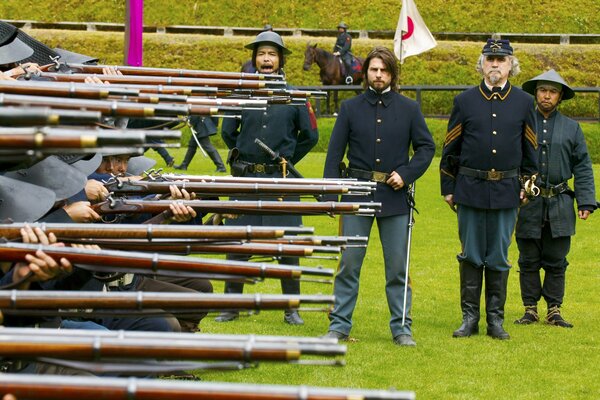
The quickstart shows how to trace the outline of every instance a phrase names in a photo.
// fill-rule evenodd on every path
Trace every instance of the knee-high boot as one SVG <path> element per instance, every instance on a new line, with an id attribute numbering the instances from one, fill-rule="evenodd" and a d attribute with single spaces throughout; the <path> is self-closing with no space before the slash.
<path id="1" fill-rule="evenodd" d="M 487 335 L 493 338 L 505 340 L 510 338 L 509 334 L 503 329 L 504 315 L 504 309 L 506 298 L 509 271 L 495 271 L 485 268 L 485 292 L 486 304 L 487 326 Z"/>
<path id="2" fill-rule="evenodd" d="M 197 149 L 196 146 L 188 146 L 186 153 L 183 160 L 181 164 L 177 165 L 174 166 L 175 169 L 183 170 L 187 170 L 187 168 L 191 162 L 195 154 Z"/>
<path id="3" fill-rule="evenodd" d="M 480 301 L 483 279 L 483 268 L 479 268 L 468 262 L 462 261 L 459 263 L 461 295 L 461 306 L 463 319 L 462 324 L 458 329 L 453 332 L 453 337 L 466 337 L 479 333 L 478 323 L 480 318 Z"/>

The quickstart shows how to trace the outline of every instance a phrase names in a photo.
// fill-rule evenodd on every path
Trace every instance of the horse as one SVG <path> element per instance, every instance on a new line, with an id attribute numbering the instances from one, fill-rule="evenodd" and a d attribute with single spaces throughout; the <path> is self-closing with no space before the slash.
<path id="1" fill-rule="evenodd" d="M 341 70 L 341 60 L 340 58 L 325 50 L 317 47 L 317 44 L 312 45 L 307 42 L 304 58 L 303 70 L 308 71 L 314 62 L 320 69 L 320 80 L 323 85 L 341 85 L 345 84 L 345 77 Z M 353 61 L 352 76 L 354 84 L 360 84 L 363 78 L 361 70 L 362 70 L 363 59 L 358 57 L 353 57 Z M 338 98 L 338 92 L 334 90 L 334 100 L 337 110 Z M 327 98 L 327 114 L 330 111 L 329 96 Z"/>

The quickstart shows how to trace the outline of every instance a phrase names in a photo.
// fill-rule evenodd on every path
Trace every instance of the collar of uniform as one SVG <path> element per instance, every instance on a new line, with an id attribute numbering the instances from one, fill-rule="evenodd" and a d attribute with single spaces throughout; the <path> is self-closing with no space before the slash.
<path id="1" fill-rule="evenodd" d="M 548 117 L 545 117 L 543 113 L 539 110 L 538 106 L 536 104 L 536 113 L 538 117 L 538 118 L 542 119 L 549 120 L 553 119 L 556 115 L 558 111 L 556 107 L 553 111 L 552 111 Z"/>
<path id="2" fill-rule="evenodd" d="M 499 100 L 505 100 L 511 91 L 512 87 L 511 82 L 507 81 L 503 88 L 498 92 L 492 92 L 487 86 L 483 80 L 482 81 L 479 86 L 479 89 L 484 98 L 489 101 L 497 94 Z"/>
<path id="3" fill-rule="evenodd" d="M 391 89 L 384 92 L 384 93 L 380 94 L 376 92 L 372 89 L 368 88 L 365 93 L 367 101 L 374 106 L 380 99 L 382 101 L 384 106 L 387 107 L 391 103 L 393 94 L 394 93 Z"/>

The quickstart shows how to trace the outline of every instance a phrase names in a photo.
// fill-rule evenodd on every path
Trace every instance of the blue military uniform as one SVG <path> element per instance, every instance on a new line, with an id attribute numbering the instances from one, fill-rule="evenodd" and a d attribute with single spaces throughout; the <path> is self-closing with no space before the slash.
<path id="1" fill-rule="evenodd" d="M 241 121 L 234 119 L 224 119 L 222 125 L 222 138 L 229 148 L 239 152 L 235 159 L 229 160 L 233 176 L 282 178 L 282 169 L 280 165 L 274 164 L 269 155 L 259 148 L 254 141 L 258 138 L 273 150 L 295 165 L 315 146 L 318 140 L 318 133 L 315 117 L 309 102 L 304 105 L 270 105 L 265 111 L 247 110 L 242 112 Z M 227 225 L 286 226 L 298 226 L 302 224 L 302 218 L 298 215 L 242 215 L 237 218 L 227 220 Z M 282 290 L 284 294 L 300 294 L 299 282 L 294 280 L 281 280 Z M 225 288 L 226 293 L 242 293 L 244 284 L 227 282 Z M 298 257 L 282 257 L 279 261 L 283 264 L 292 265 L 299 265 Z M 240 260 L 248 260 L 247 256 L 228 255 L 227 259 Z M 298 198 L 286 197 L 290 201 L 299 200 Z M 262 200 L 275 200 L 263 197 Z M 254 198 L 244 197 L 246 200 Z"/>
<path id="2" fill-rule="evenodd" d="M 537 144 L 533 124 L 533 98 L 506 80 L 504 86 L 490 88 L 484 79 L 479 85 L 456 96 L 449 122 L 440 164 L 441 192 L 443 196 L 452 195 L 457 208 L 459 234 L 462 250 L 458 257 L 460 265 L 461 289 L 461 306 L 463 314 L 463 325 L 453 333 L 455 337 L 469 336 L 478 332 L 479 307 L 485 269 L 485 288 L 488 335 L 501 339 L 510 338 L 503 328 L 508 272 L 511 266 L 508 260 L 508 249 L 515 226 L 520 199 L 521 183 L 537 172 Z M 512 54 L 512 48 L 507 40 L 497 40 L 489 39 L 483 49 L 482 56 L 489 60 L 501 59 L 505 63 Z"/>
<path id="3" fill-rule="evenodd" d="M 540 188 L 540 195 L 534 198 L 520 209 L 515 235 L 519 251 L 519 258 L 521 295 L 526 312 L 516 323 L 526 324 L 538 321 L 537 303 L 543 296 L 548 306 L 548 315 L 545 320 L 550 324 L 566 327 L 573 326 L 561 318 L 559 309 L 563 302 L 565 287 L 565 275 L 568 264 L 566 257 L 570 249 L 571 236 L 575 234 L 576 215 L 574 211 L 575 199 L 578 209 L 592 212 L 597 208 L 592 165 L 583 133 L 579 124 L 575 121 L 554 110 L 546 116 L 539 110 L 535 112 L 534 128 L 537 135 L 539 162 L 539 174 L 537 183 Z M 550 70 L 528 81 L 523 85 L 523 89 L 535 95 L 538 86 L 560 89 L 562 101 L 573 98 L 574 93 L 555 70 Z M 568 182 L 574 176 L 574 190 L 569 187 Z M 542 285 L 540 275 L 541 268 L 545 270 L 544 280 Z"/>
<path id="4" fill-rule="evenodd" d="M 382 208 L 376 217 L 384 253 L 386 284 L 386 295 L 390 311 L 390 329 L 394 338 L 403 335 L 412 335 L 410 313 L 412 293 L 409 284 L 406 309 L 403 304 L 404 287 L 408 284 L 405 280 L 409 210 L 406 194 L 407 186 L 413 183 L 426 171 L 434 155 L 435 145 L 417 103 L 391 90 L 381 94 L 369 89 L 362 94 L 344 102 L 334 127 L 328 149 L 324 172 L 325 178 L 340 178 L 339 165 L 347 151 L 349 165 L 347 175 L 358 179 L 379 181 L 375 193 L 365 197 L 342 197 L 342 201 L 374 201 L 382 203 Z M 367 248 L 348 248 L 343 253 L 334 284 L 335 306 L 331 313 L 329 330 L 347 336 L 352 328 L 352 314 L 357 300 L 360 271 Z M 369 236 L 375 217 L 342 216 L 340 223 L 341 236 Z M 392 171 L 396 171 L 407 185 L 396 191 L 384 182 Z M 408 158 L 411 145 L 414 150 L 413 158 Z M 402 325 L 403 315 L 406 321 Z"/>
<path id="5" fill-rule="evenodd" d="M 191 136 L 188 142 L 188 148 L 181 164 L 174 166 L 175 169 L 179 169 L 186 170 L 193 158 L 197 150 L 199 143 L 211 159 L 217 168 L 217 172 L 226 172 L 225 166 L 218 151 L 212 144 L 209 137 L 217 133 L 218 119 L 214 117 L 194 116 L 189 117 L 189 123 L 192 130 L 191 135 L 195 135 L 196 139 Z"/>
<path id="6" fill-rule="evenodd" d="M 342 22 L 338 26 L 338 28 L 343 28 L 345 31 L 340 32 L 338 36 L 335 44 L 333 50 L 334 53 L 339 52 L 339 56 L 344 64 L 345 68 L 346 83 L 348 84 L 352 83 L 352 59 L 353 57 L 351 52 L 352 42 L 352 37 L 347 31 L 348 26 Z"/>

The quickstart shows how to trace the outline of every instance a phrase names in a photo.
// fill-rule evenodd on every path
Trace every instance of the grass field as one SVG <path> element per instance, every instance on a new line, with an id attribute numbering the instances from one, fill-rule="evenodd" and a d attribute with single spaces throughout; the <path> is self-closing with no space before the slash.
<path id="1" fill-rule="evenodd" d="M 388 323 L 389 315 L 385 298 L 381 246 L 375 229 L 362 271 L 360 293 L 351 334 L 355 340 L 349 343 L 344 367 L 260 364 L 257 368 L 236 372 L 209 372 L 200 374 L 203 380 L 232 382 L 281 384 L 413 390 L 419 399 L 595 399 L 600 397 L 597 367 L 600 363 L 600 310 L 597 299 L 597 291 L 600 281 L 598 236 L 600 221 L 595 214 L 587 222 L 578 222 L 577 233 L 572 246 L 563 315 L 576 326 L 572 329 L 561 329 L 540 324 L 533 326 L 516 326 L 511 322 L 522 315 L 516 262 L 517 258 L 516 245 L 510 247 L 510 258 L 515 266 L 509 278 L 505 327 L 512 337 L 510 341 L 497 341 L 482 335 L 466 339 L 453 339 L 450 333 L 460 325 L 459 288 L 456 254 L 459 249 L 455 216 L 440 198 L 437 157 L 417 186 L 417 207 L 421 213 L 416 216 L 411 259 L 411 277 L 413 284 L 413 330 L 418 346 L 414 348 L 400 348 L 392 344 Z M 200 324 L 203 332 L 318 336 L 327 332 L 328 320 L 324 313 L 304 313 L 305 327 L 291 327 L 283 323 L 281 312 L 267 312 L 224 324 L 215 323 L 210 316 Z M 297 166 L 306 177 L 320 177 L 325 153 L 311 153 Z M 327 217 L 311 217 L 304 220 L 306 225 L 315 227 L 315 233 L 321 235 L 336 235 L 338 221 Z M 215 169 L 209 160 L 197 154 L 189 173 L 209 173 Z M 279 282 L 266 282 L 246 287 L 246 292 L 280 293 Z M 331 294 L 331 286 L 304 283 L 301 291 L 306 294 Z M 302 264 L 336 268 L 336 261 L 309 260 Z M 599 186 L 600 166 L 595 165 L 596 186 Z M 179 161 L 185 150 L 173 151 Z M 222 292 L 222 284 L 216 282 L 216 292 Z M 479 328 L 485 332 L 483 319 Z M 545 313 L 545 305 L 541 304 L 541 313 Z"/>

